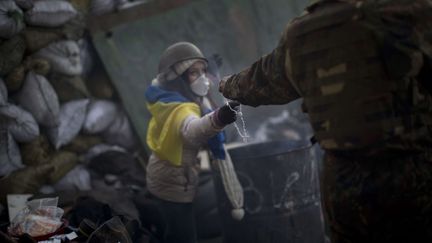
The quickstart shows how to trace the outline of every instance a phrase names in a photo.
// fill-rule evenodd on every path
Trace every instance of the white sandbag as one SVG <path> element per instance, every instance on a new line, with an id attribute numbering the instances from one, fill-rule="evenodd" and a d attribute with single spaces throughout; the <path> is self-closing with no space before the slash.
<path id="1" fill-rule="evenodd" d="M 0 77 L 0 106 L 5 105 L 7 104 L 8 98 L 8 91 L 3 80 Z"/>
<path id="2" fill-rule="evenodd" d="M 136 144 L 136 140 L 130 123 L 128 118 L 124 112 L 120 112 L 120 114 L 116 116 L 116 118 L 114 121 L 104 133 L 103 131 L 103 137 L 109 144 L 118 145 L 128 149 L 134 148 Z"/>
<path id="3" fill-rule="evenodd" d="M 99 155 L 106 152 L 110 151 L 114 151 L 126 153 L 127 151 L 123 148 L 119 146 L 114 145 L 102 144 L 98 144 L 89 149 L 87 153 L 82 157 L 83 161 L 83 162 L 88 163 L 94 158 Z"/>
<path id="4" fill-rule="evenodd" d="M 89 172 L 84 166 L 78 165 L 73 169 L 66 174 L 63 178 L 53 185 L 56 191 L 72 191 L 76 190 L 81 191 L 87 191 L 92 189 L 91 184 L 91 177 Z"/>
<path id="5" fill-rule="evenodd" d="M 64 24 L 76 16 L 77 12 L 74 8 L 69 2 L 61 0 L 51 1 L 53 0 L 39 0 L 34 3 L 33 8 L 25 13 L 25 20 L 29 25 L 45 27 L 58 27 Z"/>
<path id="6" fill-rule="evenodd" d="M 118 4 L 118 0 L 92 0 L 90 6 L 90 11 L 92 15 L 96 15 L 97 16 L 113 12 L 116 10 Z"/>
<path id="7" fill-rule="evenodd" d="M 22 9 L 24 10 L 28 10 L 32 8 L 33 8 L 34 4 L 33 1 L 35 0 L 15 0 L 16 5 Z"/>
<path id="8" fill-rule="evenodd" d="M 96 134 L 105 131 L 114 121 L 116 117 L 119 113 L 119 108 L 114 102 L 106 100 L 96 100 L 92 101 L 89 107 L 85 123 L 84 124 L 83 131 L 88 134 Z"/>
<path id="9" fill-rule="evenodd" d="M 20 32 L 24 27 L 23 17 L 23 13 L 19 7 L 15 3 L 13 0 L 0 0 L 0 38 L 10 38 Z"/>
<path id="10" fill-rule="evenodd" d="M 22 88 L 15 98 L 18 104 L 26 110 L 30 112 L 39 124 L 44 126 L 51 127 L 56 127 L 59 123 L 59 113 L 60 107 L 57 95 L 51 84 L 47 81 L 45 77 L 34 73 L 35 72 L 30 71 L 27 75 L 24 84 Z"/>
<path id="11" fill-rule="evenodd" d="M 80 50 L 80 57 L 83 69 L 82 74 L 85 78 L 89 75 L 92 70 L 94 66 L 94 60 L 93 55 L 97 55 L 96 54 L 92 52 L 90 41 L 86 39 L 79 39 L 78 43 Z"/>
<path id="12" fill-rule="evenodd" d="M 49 139 L 56 149 L 58 149 L 62 146 L 67 144 L 73 140 L 77 136 L 81 129 L 84 123 L 87 111 L 87 108 L 89 103 L 89 99 L 80 99 L 82 100 L 71 101 L 66 103 L 62 105 L 60 112 L 59 119 L 59 124 L 57 127 L 48 129 L 48 133 Z"/>
<path id="13" fill-rule="evenodd" d="M 80 55 L 80 50 L 78 45 L 76 41 L 69 40 L 65 40 L 52 43 L 51 44 L 35 53 L 34 56 L 48 60 L 51 66 L 53 72 L 68 75 L 74 76 L 78 76 L 82 74 L 83 69 L 81 60 Z"/>
<path id="14" fill-rule="evenodd" d="M 7 126 L 9 131 L 17 142 L 25 143 L 30 142 L 36 139 L 40 134 L 38 125 L 32 114 L 15 105 L 7 105 L 0 108 L 0 116 L 3 116 L 7 118 Z"/>
<path id="15" fill-rule="evenodd" d="M 0 177 L 8 174 L 16 170 L 24 167 L 21 157 L 18 145 L 17 144 L 10 133 L 4 127 L 0 127 Z"/>

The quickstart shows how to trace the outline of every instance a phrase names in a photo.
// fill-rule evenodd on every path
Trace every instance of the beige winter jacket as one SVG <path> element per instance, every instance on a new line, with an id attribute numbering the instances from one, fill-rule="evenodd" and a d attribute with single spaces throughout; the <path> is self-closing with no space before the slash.
<path id="1" fill-rule="evenodd" d="M 147 189 L 155 196 L 161 199 L 174 202 L 180 202 L 184 203 L 193 201 L 198 185 L 199 165 L 197 156 L 200 148 L 206 143 L 208 139 L 212 137 L 222 130 L 222 127 L 218 127 L 214 122 L 212 118 L 214 112 L 205 115 L 201 118 L 194 115 L 188 116 L 184 121 L 181 127 L 181 134 L 183 141 L 182 166 L 174 166 L 168 161 L 159 159 L 153 152 L 151 155 L 147 167 Z"/>

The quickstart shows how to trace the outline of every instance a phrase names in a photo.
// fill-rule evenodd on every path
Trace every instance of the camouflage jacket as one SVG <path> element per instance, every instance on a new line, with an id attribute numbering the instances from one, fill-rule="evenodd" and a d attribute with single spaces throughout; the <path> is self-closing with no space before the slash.
<path id="1" fill-rule="evenodd" d="M 430 139 L 432 128 L 432 66 L 432 0 L 364 0 L 325 0 L 313 4 L 306 9 L 306 13 L 290 22 L 284 32 L 277 48 L 240 73 L 232 76 L 225 82 L 221 82 L 221 90 L 224 96 L 247 105 L 284 104 L 300 97 L 304 97 L 304 106 L 309 114 L 316 137 L 324 149 L 340 150 L 371 147 L 375 144 L 398 139 L 406 144 L 418 144 Z"/>
<path id="2" fill-rule="evenodd" d="M 314 2 L 306 8 L 305 14 L 292 20 L 287 26 L 283 33 L 278 45 L 272 52 L 264 56 L 249 67 L 237 74 L 233 75 L 225 82 L 221 82 L 221 86 L 220 90 L 224 96 L 230 99 L 235 100 L 247 105 L 254 106 L 274 104 L 284 104 L 301 97 L 299 90 L 293 84 L 292 71 L 287 64 L 286 56 L 289 51 L 286 44 L 291 25 L 312 13 L 319 10 L 320 5 L 338 0 L 320 0 Z M 411 8 L 415 11 L 419 11 L 417 24 L 415 28 L 419 34 L 418 44 L 429 61 L 423 64 L 429 66 L 429 72 L 432 72 L 432 13 L 432 1 L 428 0 L 367 0 L 363 1 L 359 0 L 339 0 L 347 2 L 368 2 L 382 6 L 394 2 L 401 3 L 383 11 L 401 12 L 401 16 Z M 426 84 L 424 85 L 432 90 L 432 84 Z"/>

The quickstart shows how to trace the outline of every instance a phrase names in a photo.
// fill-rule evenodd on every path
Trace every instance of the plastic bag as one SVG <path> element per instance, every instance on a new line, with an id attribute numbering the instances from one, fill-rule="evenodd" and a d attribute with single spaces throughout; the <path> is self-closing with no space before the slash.
<path id="1" fill-rule="evenodd" d="M 87 242 L 90 243 L 119 243 L 117 242 L 126 243 L 132 243 L 130 236 L 126 228 L 122 222 L 119 217 L 116 216 L 109 220 L 104 223 L 90 235 Z"/>
<path id="2" fill-rule="evenodd" d="M 12 235 L 18 236 L 26 233 L 33 237 L 41 236 L 55 232 L 62 224 L 61 219 L 64 213 L 63 209 L 57 207 L 58 202 L 58 198 L 47 198 L 34 200 L 27 202 L 27 207 L 20 211 L 17 216 L 13 219 L 9 228 L 8 229 L 9 233 Z"/>
<path id="3" fill-rule="evenodd" d="M 22 88 L 15 98 L 17 100 L 18 104 L 31 113 L 39 124 L 44 126 L 51 127 L 56 127 L 59 123 L 59 118 L 60 106 L 57 95 L 53 88 L 44 76 L 38 75 L 31 71 L 27 75 L 26 79 Z"/>
<path id="4" fill-rule="evenodd" d="M 13 105 L 7 105 L 0 108 L 0 116 L 3 116 L 7 118 L 7 127 L 9 131 L 17 142 L 23 143 L 30 142 L 37 138 L 39 135 L 39 127 L 36 121 L 30 113 L 24 110 L 17 106 Z"/>
<path id="5" fill-rule="evenodd" d="M 2 0 L 0 3 L 0 38 L 10 38 L 20 32 L 24 27 L 23 17 L 23 13 L 19 7 L 15 3 L 13 0 Z"/>
<path id="6" fill-rule="evenodd" d="M 89 134 L 94 134 L 102 132 L 106 130 L 114 121 L 119 112 L 117 105 L 113 102 L 105 100 L 95 100 L 97 101 L 92 101 L 89 107 L 85 123 L 84 124 L 83 131 Z"/>
<path id="7" fill-rule="evenodd" d="M 64 24 L 76 16 L 77 12 L 74 8 L 69 2 L 60 0 L 53 1 L 51 0 L 39 0 L 34 2 L 33 8 L 25 13 L 25 19 L 28 24 L 36 26 L 49 27 L 56 27 L 60 26 Z"/>
<path id="8" fill-rule="evenodd" d="M 8 100 L 8 91 L 3 80 L 0 77 L 0 106 L 2 105 L 6 105 Z"/>
<path id="9" fill-rule="evenodd" d="M 10 133 L 5 128 L 0 125 L 0 177 L 6 175 L 23 167 L 20 151 L 18 146 Z"/>
<path id="10" fill-rule="evenodd" d="M 80 131 L 84 123 L 87 111 L 87 107 L 89 103 L 89 99 L 85 99 L 81 100 L 71 101 L 62 105 L 60 112 L 59 119 L 59 124 L 57 127 L 48 129 L 49 139 L 56 149 L 58 149 L 62 146 L 67 144 L 72 141 L 75 137 Z"/>
<path id="11" fill-rule="evenodd" d="M 46 47 L 40 50 L 34 54 L 35 57 L 39 57 L 48 60 L 51 66 L 53 72 L 73 76 L 77 75 L 81 75 L 83 69 L 80 57 L 80 50 L 77 42 L 70 40 L 60 41 L 52 43 Z"/>

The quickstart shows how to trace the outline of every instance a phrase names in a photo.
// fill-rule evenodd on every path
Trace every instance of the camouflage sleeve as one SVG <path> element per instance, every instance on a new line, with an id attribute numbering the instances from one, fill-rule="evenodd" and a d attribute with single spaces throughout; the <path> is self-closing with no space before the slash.
<path id="1" fill-rule="evenodd" d="M 224 96 L 230 99 L 239 101 L 241 103 L 246 105 L 255 106 L 273 104 L 284 104 L 299 98 L 299 96 L 288 77 L 285 68 L 285 57 L 287 52 L 286 43 L 286 34 L 288 29 L 287 27 L 277 47 L 269 54 L 261 58 L 250 67 L 237 74 L 230 77 L 223 85 L 223 90 L 221 90 Z"/>

